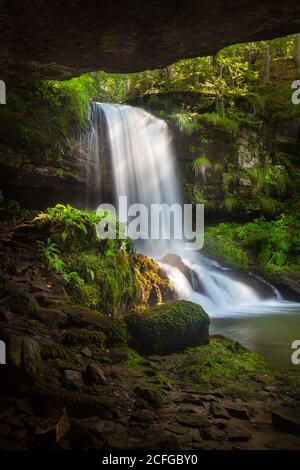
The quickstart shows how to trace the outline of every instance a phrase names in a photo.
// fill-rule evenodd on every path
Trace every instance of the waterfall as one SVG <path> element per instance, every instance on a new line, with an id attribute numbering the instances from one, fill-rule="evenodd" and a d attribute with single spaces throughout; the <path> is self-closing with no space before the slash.
<path id="1" fill-rule="evenodd" d="M 90 151 L 94 152 L 94 160 L 102 158 L 98 138 L 99 126 L 103 128 L 103 116 L 106 129 L 112 168 L 115 199 L 117 205 L 119 196 L 127 196 L 129 206 L 140 202 L 149 208 L 151 204 L 168 204 L 181 203 L 181 192 L 172 145 L 172 140 L 166 123 L 141 109 L 125 105 L 94 103 L 92 109 L 92 123 Z M 176 240 L 158 240 L 144 239 L 137 242 L 137 250 L 157 259 L 174 285 L 178 298 L 191 300 L 201 305 L 211 316 L 221 316 L 227 313 L 243 314 L 245 312 L 262 313 L 280 311 L 288 304 L 274 287 L 254 276 L 237 273 L 233 270 L 223 267 L 218 263 L 196 251 L 185 251 L 183 242 Z M 158 227 L 150 227 L 155 232 Z"/>

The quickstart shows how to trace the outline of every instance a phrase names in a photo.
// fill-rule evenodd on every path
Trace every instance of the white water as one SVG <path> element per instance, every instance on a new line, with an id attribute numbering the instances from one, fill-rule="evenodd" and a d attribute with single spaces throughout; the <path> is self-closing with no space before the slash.
<path id="1" fill-rule="evenodd" d="M 101 120 L 102 112 L 106 121 L 112 164 L 116 202 L 119 196 L 128 196 L 128 206 L 139 202 L 146 205 L 166 203 L 171 204 L 181 202 L 181 192 L 170 135 L 166 123 L 141 109 L 123 105 L 95 103 L 92 110 L 93 114 L 94 151 L 99 153 L 99 146 L 95 131 Z M 190 300 L 201 305 L 212 316 L 256 314 L 282 312 L 288 310 L 299 310 L 299 304 L 284 301 L 279 292 L 265 281 L 249 276 L 248 281 L 242 280 L 232 270 L 222 267 L 216 262 L 195 251 L 185 251 L 183 242 L 168 240 L 143 240 L 137 244 L 137 249 L 159 260 L 167 253 L 175 253 L 192 272 L 192 278 L 197 281 L 191 285 L 187 278 L 178 268 L 162 262 L 161 265 L 174 285 L 178 298 Z M 202 289 L 194 288 L 198 283 Z M 251 285 L 255 280 L 256 288 Z"/>

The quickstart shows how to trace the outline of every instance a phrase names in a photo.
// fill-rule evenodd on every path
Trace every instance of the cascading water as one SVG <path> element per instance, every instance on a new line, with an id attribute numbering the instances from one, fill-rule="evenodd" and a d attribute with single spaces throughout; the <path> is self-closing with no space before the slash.
<path id="1" fill-rule="evenodd" d="M 110 149 L 116 202 L 120 196 L 128 196 L 128 207 L 139 202 L 149 208 L 151 204 L 172 204 L 181 202 L 181 193 L 169 131 L 166 123 L 141 109 L 123 105 L 94 103 L 92 109 L 92 133 L 93 151 L 98 153 L 95 158 L 99 158 L 99 143 L 97 135 L 104 115 Z M 286 304 L 293 305 L 284 301 L 278 291 L 266 282 L 250 275 L 242 280 L 238 274 L 195 251 L 184 251 L 184 241 L 144 239 L 137 244 L 137 249 L 159 260 L 163 268 L 173 283 L 179 298 L 191 300 L 201 305 L 211 316 L 221 316 L 227 313 L 262 313 L 286 310 Z M 179 262 L 179 266 L 164 260 L 166 253 L 173 253 Z M 180 264 L 186 267 L 191 274 L 190 280 L 180 268 Z M 152 231 L 157 231 L 158 227 L 151 227 Z"/>

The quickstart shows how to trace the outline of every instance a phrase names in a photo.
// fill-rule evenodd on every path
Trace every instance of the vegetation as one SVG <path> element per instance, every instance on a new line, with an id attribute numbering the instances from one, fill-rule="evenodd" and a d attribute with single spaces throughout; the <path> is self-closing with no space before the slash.
<path id="1" fill-rule="evenodd" d="M 208 389 L 214 389 L 220 387 L 233 397 L 244 398 L 254 396 L 263 398 L 260 394 L 262 387 L 261 379 L 258 380 L 259 377 L 263 378 L 265 385 L 271 385 L 275 383 L 278 378 L 274 370 L 262 357 L 255 353 L 250 351 L 239 344 L 231 340 L 223 338 L 211 338 L 208 345 L 188 349 L 185 354 L 185 359 L 183 365 L 183 375 L 186 380 L 191 382 L 201 388 Z"/>
<path id="2" fill-rule="evenodd" d="M 256 219 L 243 225 L 235 223 L 222 223 L 216 226 L 207 228 L 205 235 L 205 246 L 208 251 L 216 256 L 221 258 L 228 264 L 235 267 L 247 269 L 252 268 L 256 269 L 258 268 L 267 276 L 282 273 L 295 273 L 299 272 L 300 262 L 300 215 L 298 209 L 290 213 L 282 214 L 275 220 L 266 220 L 263 218 Z"/>
<path id="3" fill-rule="evenodd" d="M 76 303 L 96 310 L 107 315 L 115 316 L 123 314 L 135 308 L 141 308 L 161 302 L 172 295 L 172 289 L 170 283 L 155 261 L 142 255 L 135 255 L 133 242 L 128 239 L 119 238 L 118 225 L 115 239 L 103 238 L 98 238 L 96 231 L 97 223 L 109 217 L 108 211 L 98 218 L 95 213 L 84 210 L 79 210 L 67 205 L 58 204 L 35 218 L 33 222 L 37 233 L 44 238 L 37 240 L 38 249 L 46 263 L 48 269 L 59 276 L 65 284 L 68 292 Z"/>

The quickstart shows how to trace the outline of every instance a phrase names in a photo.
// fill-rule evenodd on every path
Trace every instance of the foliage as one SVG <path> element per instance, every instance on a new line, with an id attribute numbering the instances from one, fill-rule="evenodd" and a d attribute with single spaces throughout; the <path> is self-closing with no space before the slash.
<path id="1" fill-rule="evenodd" d="M 46 261 L 48 266 L 49 270 L 54 270 L 59 273 L 63 273 L 65 268 L 65 264 L 61 258 L 61 254 L 57 244 L 53 242 L 50 238 L 48 238 L 46 243 L 40 240 L 37 240 L 37 244 L 39 248 L 40 252 Z"/>
<path id="2" fill-rule="evenodd" d="M 183 134 L 184 133 L 190 136 L 191 135 L 197 130 L 199 129 L 199 126 L 198 117 L 197 113 L 192 113 L 188 111 L 183 110 L 179 110 L 179 111 L 171 113 L 169 117 L 172 123 L 172 120 Z"/>
<path id="3" fill-rule="evenodd" d="M 237 120 L 223 116 L 218 113 L 206 113 L 202 114 L 201 119 L 203 119 L 207 122 L 212 124 L 213 126 L 233 132 L 233 133 L 237 131 L 239 127 L 239 123 Z"/>
<path id="4" fill-rule="evenodd" d="M 101 217 L 97 217 L 95 213 L 83 210 L 79 210 L 69 205 L 58 204 L 52 208 L 48 208 L 46 212 L 40 214 L 34 219 L 34 223 L 39 226 L 49 226 L 49 228 L 52 240 L 59 244 L 63 248 L 65 249 L 71 246 L 78 246 L 82 243 L 88 243 L 93 240 L 96 241 L 96 224 L 107 215 L 105 214 Z"/>
<path id="5" fill-rule="evenodd" d="M 230 213 L 237 204 L 238 200 L 233 194 L 228 193 L 225 195 L 224 204 L 225 210 Z"/>
<path id="6" fill-rule="evenodd" d="M 291 272 L 299 270 L 300 262 L 300 216 L 299 211 L 295 211 L 287 214 L 281 214 L 276 220 L 268 221 L 263 218 L 256 219 L 243 225 L 232 223 L 223 223 L 213 227 L 207 227 L 205 235 L 205 245 L 210 252 L 223 259 L 227 263 L 232 266 L 246 269 L 253 265 L 260 268 L 266 275 L 270 275 L 280 272 Z"/>
<path id="7" fill-rule="evenodd" d="M 40 252 L 47 264 L 48 270 L 55 270 L 61 277 L 69 294 L 78 305 L 84 305 L 111 316 L 124 314 L 136 306 L 146 306 L 151 301 L 163 301 L 163 291 L 170 294 L 172 290 L 169 281 L 163 274 L 155 261 L 141 255 L 136 255 L 133 241 L 129 239 L 122 239 L 98 238 L 96 231 L 96 223 L 110 217 L 107 211 L 99 216 L 92 212 L 84 210 L 79 210 L 68 205 L 57 204 L 34 219 L 34 226 L 37 232 L 46 238 L 37 242 Z"/>
<path id="8" fill-rule="evenodd" d="M 236 243 L 235 244 L 232 228 L 235 225 L 227 223 L 222 223 L 215 227 L 207 227 L 205 231 L 205 247 L 211 254 L 224 260 L 228 265 L 239 268 L 247 269 L 249 265 L 248 256 L 245 250 Z"/>
<path id="9" fill-rule="evenodd" d="M 207 157 L 203 156 L 200 156 L 193 160 L 192 165 L 193 170 L 196 177 L 199 177 L 200 175 L 204 176 L 206 168 L 207 168 L 211 167 L 211 163 Z"/>

